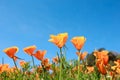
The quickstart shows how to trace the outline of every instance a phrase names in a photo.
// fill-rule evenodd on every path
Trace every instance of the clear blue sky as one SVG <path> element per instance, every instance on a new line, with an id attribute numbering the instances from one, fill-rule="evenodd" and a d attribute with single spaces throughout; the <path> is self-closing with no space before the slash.
<path id="1" fill-rule="evenodd" d="M 55 56 L 56 56 L 56 52 L 59 51 L 57 47 L 48 41 L 50 33 L 51 34 L 56 34 L 64 32 L 68 32 L 69 36 L 69 38 L 67 44 L 66 44 L 68 48 L 67 54 L 67 58 L 70 59 L 77 59 L 77 57 L 75 53 L 76 50 L 72 44 L 71 45 L 70 39 L 75 36 L 84 36 L 88 39 L 87 40 L 84 47 L 82 51 L 88 51 L 90 54 L 95 48 L 97 49 L 103 47 L 104 47 L 109 50 L 120 52 L 120 4 L 120 0 L 0 0 L 0 62 L 2 57 L 4 57 L 6 63 L 13 65 L 12 61 L 6 54 L 2 52 L 3 49 L 12 46 L 17 46 L 19 47 L 19 51 L 16 56 L 18 56 L 26 60 L 26 61 L 30 61 L 31 57 L 24 53 L 23 50 L 24 47 L 32 45 L 36 45 L 38 49 L 43 50 L 47 50 L 47 52 L 46 57 L 51 58 Z M 35 59 L 35 63 L 38 64 L 38 60 Z"/>

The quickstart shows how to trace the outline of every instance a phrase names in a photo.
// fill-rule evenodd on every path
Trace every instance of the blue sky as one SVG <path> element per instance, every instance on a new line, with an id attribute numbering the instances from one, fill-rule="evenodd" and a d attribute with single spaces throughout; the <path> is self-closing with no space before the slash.
<path id="1" fill-rule="evenodd" d="M 36 45 L 38 49 L 43 50 L 47 50 L 47 52 L 46 57 L 51 58 L 55 56 L 56 56 L 56 52 L 60 50 L 56 47 L 56 46 L 49 42 L 48 43 L 49 35 L 52 34 L 56 34 L 64 32 L 68 32 L 69 36 L 68 42 L 66 44 L 68 48 L 67 53 L 67 58 L 70 59 L 77 59 L 77 57 L 75 53 L 76 50 L 72 44 L 71 45 L 70 39 L 75 36 L 85 36 L 87 39 L 82 51 L 87 51 L 90 53 L 95 49 L 99 48 L 104 47 L 109 50 L 112 51 L 120 52 L 120 36 L 119 38 L 120 32 L 120 0 L 0 0 L 0 60 L 3 56 L 6 64 L 7 63 L 13 65 L 13 64 L 12 60 L 4 53 L 1 51 L 5 48 L 12 46 L 17 46 L 19 47 L 19 51 L 16 55 L 26 60 L 26 61 L 30 61 L 31 59 L 32 58 L 23 52 L 23 48 L 32 45 Z M 38 60 L 35 59 L 35 63 L 39 65 Z"/>

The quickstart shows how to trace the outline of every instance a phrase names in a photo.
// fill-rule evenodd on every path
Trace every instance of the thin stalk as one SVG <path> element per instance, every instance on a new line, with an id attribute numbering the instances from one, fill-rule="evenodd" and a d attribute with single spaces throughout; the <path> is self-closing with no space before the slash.
<path id="1" fill-rule="evenodd" d="M 80 59 L 80 54 L 78 56 L 78 75 L 77 80 L 79 80 L 80 68 L 79 69 Z M 78 50 L 79 54 L 80 52 L 80 50 Z"/>
<path id="2" fill-rule="evenodd" d="M 16 63 L 14 59 L 13 60 L 14 64 L 18 71 L 18 68 Z"/>
<path id="3" fill-rule="evenodd" d="M 62 48 L 60 48 L 60 69 L 59 80 L 62 80 Z"/>
<path id="4" fill-rule="evenodd" d="M 32 55 L 31 58 L 32 56 L 33 67 L 35 67 L 34 59 Z"/>

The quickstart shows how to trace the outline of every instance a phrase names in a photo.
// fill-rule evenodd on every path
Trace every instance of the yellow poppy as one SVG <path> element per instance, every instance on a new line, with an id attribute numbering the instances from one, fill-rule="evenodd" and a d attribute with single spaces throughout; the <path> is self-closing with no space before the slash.
<path id="1" fill-rule="evenodd" d="M 81 50 L 81 49 L 83 46 L 86 40 L 87 39 L 83 36 L 79 37 L 75 37 L 71 39 L 71 41 L 77 50 Z"/>
<path id="2" fill-rule="evenodd" d="M 49 41 L 53 43 L 57 46 L 57 47 L 62 48 L 65 44 L 68 38 L 68 33 L 61 33 L 57 35 L 50 35 L 51 40 L 50 38 Z"/>

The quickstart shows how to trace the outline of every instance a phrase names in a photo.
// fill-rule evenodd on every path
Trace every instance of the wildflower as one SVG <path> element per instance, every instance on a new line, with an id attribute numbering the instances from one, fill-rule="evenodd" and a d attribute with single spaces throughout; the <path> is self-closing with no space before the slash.
<path id="1" fill-rule="evenodd" d="M 88 71 L 86 72 L 90 73 L 94 71 L 94 67 L 92 66 L 88 66 L 86 67 Z"/>
<path id="2" fill-rule="evenodd" d="M 58 56 L 57 56 L 53 58 L 52 61 L 57 64 L 59 61 Z"/>
<path id="3" fill-rule="evenodd" d="M 120 59 L 116 60 L 118 61 L 114 61 L 115 65 L 110 68 L 113 70 L 118 74 L 120 74 Z"/>
<path id="4" fill-rule="evenodd" d="M 106 65 L 107 65 L 109 60 L 108 51 L 106 50 L 102 50 L 104 51 L 99 52 L 101 51 L 94 51 L 94 56 L 98 59 L 102 59 L 105 66 Z"/>
<path id="5" fill-rule="evenodd" d="M 79 59 L 84 60 L 85 56 L 86 58 L 87 52 L 79 53 L 81 52 L 76 52 L 76 54 L 81 58 Z"/>
<path id="6" fill-rule="evenodd" d="M 53 43 L 57 46 L 57 47 L 62 48 L 65 44 L 68 38 L 68 33 L 61 33 L 57 35 L 50 35 L 51 40 L 50 38 L 49 41 Z"/>
<path id="7" fill-rule="evenodd" d="M 18 47 L 14 46 L 12 47 L 10 47 L 3 50 L 3 52 L 5 52 L 8 56 L 16 61 L 18 58 L 18 57 L 14 55 L 18 52 Z"/>
<path id="8" fill-rule="evenodd" d="M 86 40 L 87 39 L 83 36 L 79 37 L 75 37 L 71 39 L 71 41 L 77 50 L 81 50 L 81 49 L 83 46 Z"/>
<path id="9" fill-rule="evenodd" d="M 50 70 L 51 66 L 50 62 L 49 64 L 49 60 L 50 59 L 46 58 L 44 59 L 43 59 L 41 63 L 43 68 L 46 70 Z"/>
<path id="10" fill-rule="evenodd" d="M 40 66 L 42 65 L 38 66 L 36 70 L 37 72 L 42 73 L 42 66 Z"/>
<path id="11" fill-rule="evenodd" d="M 100 60 L 97 60 L 96 65 L 100 73 L 102 73 L 104 75 L 108 74 L 107 73 L 107 71 L 104 64 L 102 60 L 98 59 Z"/>
<path id="12" fill-rule="evenodd" d="M 46 70 L 50 70 L 51 68 L 51 64 L 47 64 L 45 67 Z"/>
<path id="13" fill-rule="evenodd" d="M 35 51 L 36 47 L 35 45 L 31 46 L 30 46 L 23 49 L 26 54 L 27 52 L 27 54 L 32 56 L 34 51 Z"/>
<path id="14" fill-rule="evenodd" d="M 50 59 L 46 58 L 42 60 L 41 64 L 45 66 L 48 64 L 49 64 L 49 60 Z"/>
<path id="15" fill-rule="evenodd" d="M 19 71 L 21 70 L 15 66 L 14 66 L 10 68 L 8 72 L 18 74 L 18 70 Z"/>
<path id="16" fill-rule="evenodd" d="M 25 67 L 26 62 L 22 60 L 22 61 L 19 62 L 19 63 L 21 67 Z"/>
<path id="17" fill-rule="evenodd" d="M 34 53 L 33 56 L 37 58 L 37 59 L 42 61 L 43 60 L 46 53 L 46 50 L 40 51 L 41 50 L 36 51 L 35 55 Z"/>
<path id="18" fill-rule="evenodd" d="M 0 73 L 5 72 L 3 71 L 8 71 L 9 69 L 9 64 L 0 64 Z"/>

